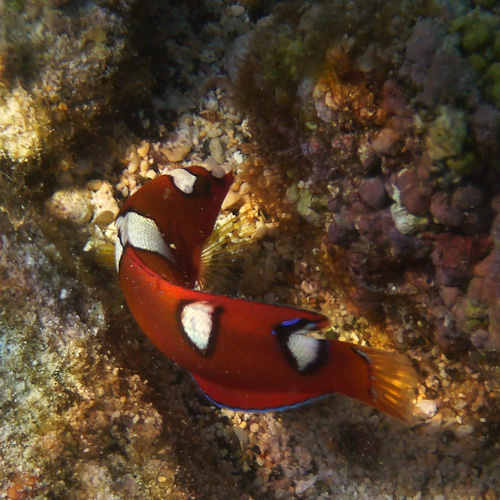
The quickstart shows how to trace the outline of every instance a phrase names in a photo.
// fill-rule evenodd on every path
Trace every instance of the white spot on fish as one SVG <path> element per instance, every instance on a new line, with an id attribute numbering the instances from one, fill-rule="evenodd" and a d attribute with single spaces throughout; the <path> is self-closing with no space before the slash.
<path id="1" fill-rule="evenodd" d="M 122 245 L 120 237 L 119 236 L 116 240 L 115 245 L 115 263 L 117 272 L 119 271 L 119 267 L 121 259 L 123 252 L 123 245 Z"/>
<path id="2" fill-rule="evenodd" d="M 119 217 L 116 222 L 121 248 L 119 246 L 117 240 L 117 246 L 115 246 L 115 258 L 118 266 L 124 248 L 127 243 L 136 249 L 152 252 L 161 255 L 171 262 L 175 263 L 175 259 L 164 240 L 162 235 L 156 223 L 151 219 L 143 216 L 134 212 L 127 212 L 126 214 Z"/>
<path id="3" fill-rule="evenodd" d="M 207 302 L 199 301 L 186 304 L 183 308 L 180 315 L 182 328 L 189 339 L 193 343 L 195 347 L 204 354 L 208 349 L 213 331 L 213 322 L 214 306 Z"/>
<path id="4" fill-rule="evenodd" d="M 317 361 L 320 351 L 320 340 L 312 337 L 305 336 L 300 331 L 290 335 L 287 341 L 287 346 L 289 351 L 295 359 L 299 371 L 304 371 Z"/>

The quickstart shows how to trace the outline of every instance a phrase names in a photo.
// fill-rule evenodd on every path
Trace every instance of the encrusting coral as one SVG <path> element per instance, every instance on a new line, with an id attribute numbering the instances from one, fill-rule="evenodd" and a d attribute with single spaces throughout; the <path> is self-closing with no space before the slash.
<path id="1" fill-rule="evenodd" d="M 436 330 L 438 342 L 444 347 L 463 346 L 470 340 L 458 324 L 451 308 L 443 319 L 438 293 L 441 287 L 458 286 L 463 294 L 477 264 L 493 250 L 489 234 L 493 214 L 492 203 L 499 182 L 495 179 L 497 155 L 485 154 L 498 148 L 498 111 L 481 98 L 483 91 L 454 34 L 448 34 L 437 19 L 423 18 L 413 26 L 400 14 L 398 37 L 389 29 L 370 46 L 368 33 L 379 33 L 384 11 L 375 19 L 369 19 L 370 8 L 356 12 L 359 17 L 346 28 L 339 22 L 339 32 L 330 29 L 319 44 L 311 43 L 311 37 L 318 36 L 328 19 L 344 15 L 335 11 L 335 2 L 317 3 L 304 11 L 294 9 L 296 17 L 284 15 L 291 6 L 282 6 L 257 27 L 257 34 L 249 43 L 250 50 L 241 64 L 236 90 L 242 104 L 250 114 L 252 130 L 262 157 L 268 170 L 285 171 L 292 181 L 287 190 L 287 201 L 297 204 L 297 210 L 316 225 L 326 225 L 336 260 L 347 261 L 348 279 L 354 283 L 356 301 L 391 310 L 396 289 L 419 318 L 422 314 Z M 279 55 L 283 67 L 279 75 L 266 70 L 272 63 L 257 64 L 268 47 L 278 48 L 265 54 L 265 61 Z M 453 25 L 453 31 L 466 31 L 469 18 L 485 19 L 494 24 L 492 13 L 482 16 L 475 11 Z M 408 95 L 415 88 L 420 109 L 412 109 Z M 295 98 L 290 106 L 281 104 L 282 89 Z M 278 213 L 283 211 L 278 197 L 268 202 Z M 357 25 L 362 25 L 359 36 L 348 36 Z M 332 277 L 345 275 L 342 263 Z M 400 36 L 406 32 L 408 44 L 401 47 Z M 400 75 L 399 81 L 389 77 L 389 70 Z M 479 46 L 483 47 L 493 38 L 491 34 Z M 301 30 L 307 23 L 313 35 Z M 385 14 L 389 19 L 396 13 L 389 9 Z M 302 205 L 307 199 L 310 206 L 306 211 Z M 459 242 L 461 251 L 451 251 Z M 426 7 L 422 4 L 418 7 L 424 15 Z M 263 107 L 253 107 L 255 102 L 264 103 Z M 265 191 L 258 194 L 267 202 Z M 415 272 L 422 277 L 415 282 Z"/>

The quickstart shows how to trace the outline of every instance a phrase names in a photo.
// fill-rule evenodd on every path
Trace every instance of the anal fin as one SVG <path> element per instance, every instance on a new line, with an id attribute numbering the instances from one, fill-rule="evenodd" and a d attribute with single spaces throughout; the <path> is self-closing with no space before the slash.
<path id="1" fill-rule="evenodd" d="M 268 411 L 281 410 L 298 406 L 305 403 L 309 403 L 328 395 L 328 394 L 293 392 L 285 392 L 253 390 L 246 388 L 237 388 L 215 383 L 203 378 L 198 375 L 192 374 L 193 377 L 210 400 L 218 406 L 237 411 L 259 411 L 264 412 Z"/>

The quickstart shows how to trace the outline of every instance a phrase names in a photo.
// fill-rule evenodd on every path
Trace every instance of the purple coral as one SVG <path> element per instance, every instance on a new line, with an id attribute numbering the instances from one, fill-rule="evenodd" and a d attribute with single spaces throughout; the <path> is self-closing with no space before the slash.
<path id="1" fill-rule="evenodd" d="M 434 106 L 440 103 L 451 102 L 459 98 L 464 98 L 471 92 L 474 73 L 471 67 L 461 54 L 452 37 L 446 35 L 445 31 L 435 19 L 422 19 L 416 23 L 407 44 L 404 62 L 399 72 L 401 76 L 408 78 L 412 85 L 421 90 L 417 96 L 417 101 L 428 106 Z"/>
<path id="2" fill-rule="evenodd" d="M 364 181 L 360 189 L 360 195 L 362 200 L 369 206 L 376 209 L 382 207 L 386 202 L 388 198 L 383 181 L 380 178 L 376 177 L 374 178 L 370 178 Z"/>

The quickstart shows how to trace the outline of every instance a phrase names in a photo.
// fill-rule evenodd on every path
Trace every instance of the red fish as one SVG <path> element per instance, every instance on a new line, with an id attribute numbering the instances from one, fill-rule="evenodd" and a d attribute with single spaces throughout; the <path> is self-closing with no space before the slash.
<path id="1" fill-rule="evenodd" d="M 212 232 L 221 205 L 233 180 L 231 172 L 219 178 L 200 166 L 174 170 L 148 183 L 127 200 L 117 218 L 118 236 L 116 247 L 116 262 L 125 299 L 135 319 L 152 342 L 168 357 L 190 372 L 208 397 L 219 406 L 246 411 L 265 411 L 289 408 L 337 392 L 357 399 L 401 420 L 409 420 L 415 382 L 415 373 L 408 358 L 402 355 L 339 341 L 320 339 L 308 335 L 329 326 L 326 316 L 310 311 L 207 293 L 193 289 L 199 277 L 203 244 Z"/>

